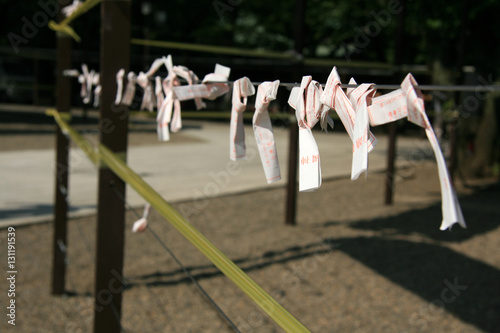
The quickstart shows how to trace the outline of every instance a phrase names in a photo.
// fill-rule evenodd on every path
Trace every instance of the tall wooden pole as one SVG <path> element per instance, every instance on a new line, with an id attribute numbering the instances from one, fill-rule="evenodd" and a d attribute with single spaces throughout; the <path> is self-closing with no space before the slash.
<path id="1" fill-rule="evenodd" d="M 123 266 L 125 211 L 125 183 L 108 168 L 102 164 L 99 169 L 96 260 L 94 332 L 117 333 L 121 331 L 121 305 L 123 286 Z M 100 126 L 101 143 L 126 160 L 128 125 L 128 112 L 121 107 L 115 107 L 114 102 L 117 87 L 116 80 L 116 74 L 122 67 L 128 72 L 130 52 L 130 0 L 103 0 L 101 6 L 101 55 L 100 82 L 102 86 L 100 104 Z"/>
<path id="2" fill-rule="evenodd" d="M 56 125 L 56 140 L 55 193 L 54 216 L 53 257 L 52 284 L 52 294 L 57 295 L 62 295 L 65 291 L 66 259 L 67 233 L 67 221 L 68 203 L 67 199 L 68 189 L 69 153 L 69 139 L 62 132 L 60 128 Z M 56 96 L 56 107 L 59 113 L 64 116 L 70 114 L 71 92 L 70 78 L 63 76 L 63 70 L 71 68 L 71 37 L 59 32 L 57 34 L 57 61 Z"/>
<path id="3" fill-rule="evenodd" d="M 385 193 L 385 205 L 392 205 L 393 201 L 394 184 L 396 151 L 397 126 L 397 122 L 391 122 L 387 125 L 389 134 L 388 141 L 387 167 L 386 170 Z M 396 81 L 401 81 L 401 71 L 403 43 L 404 18 L 407 4 L 407 0 L 401 0 L 402 9 L 398 17 L 398 24 L 394 54 L 395 56 L 394 62 L 396 70 L 392 78 Z"/>
<path id="4" fill-rule="evenodd" d="M 288 166 L 287 199 L 286 198 L 285 216 L 285 225 L 296 225 L 297 180 L 298 150 L 298 127 L 296 121 L 291 121 L 290 124 L 289 147 Z M 296 0 L 294 27 L 294 41 L 295 39 L 294 49 L 298 57 L 297 64 L 296 63 L 293 69 L 294 79 L 300 82 L 303 66 L 302 54 L 304 46 L 304 21 L 306 4 L 305 0 Z"/>

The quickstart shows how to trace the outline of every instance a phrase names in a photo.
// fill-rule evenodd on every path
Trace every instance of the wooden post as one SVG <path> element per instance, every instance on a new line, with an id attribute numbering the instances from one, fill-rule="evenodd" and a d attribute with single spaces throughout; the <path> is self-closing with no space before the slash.
<path id="1" fill-rule="evenodd" d="M 393 201 L 394 182 L 395 166 L 396 148 L 397 126 L 396 122 L 392 122 L 387 125 L 389 130 L 388 145 L 387 161 L 385 191 L 385 205 L 392 205 Z"/>
<path id="2" fill-rule="evenodd" d="M 290 121 L 289 149 L 288 170 L 287 195 L 285 217 L 285 225 L 296 225 L 296 212 L 297 190 L 297 176 L 298 154 L 298 127 L 296 121 Z M 293 69 L 294 79 L 300 82 L 303 66 L 302 52 L 304 45 L 304 25 L 305 9 L 306 5 L 305 0 L 296 0 L 294 29 L 294 38 L 295 40 L 294 49 L 298 57 L 298 60 Z M 291 109 L 291 114 L 294 114 L 293 109 Z"/>
<path id="3" fill-rule="evenodd" d="M 393 201 L 395 166 L 396 150 L 397 128 L 397 122 L 392 122 L 387 125 L 389 130 L 387 162 L 385 186 L 385 205 L 392 205 Z M 394 63 L 396 67 L 396 70 L 393 76 L 394 80 L 401 80 L 401 67 L 402 61 L 404 18 L 406 10 L 407 2 L 406 0 L 401 0 L 402 9 L 398 17 L 398 24 L 395 47 L 395 58 Z"/>
<path id="4" fill-rule="evenodd" d="M 65 291 L 66 259 L 67 235 L 67 219 L 68 205 L 67 196 L 68 192 L 69 154 L 69 139 L 62 132 L 58 125 L 56 128 L 56 164 L 54 218 L 53 259 L 52 282 L 52 294 L 57 295 L 62 295 Z M 71 37 L 58 32 L 57 35 L 57 69 L 56 108 L 61 115 L 69 115 L 71 100 L 71 82 L 69 78 L 63 76 L 63 70 L 71 68 Z"/>
<path id="5" fill-rule="evenodd" d="M 108 168 L 102 164 L 99 169 L 97 229 L 95 292 L 95 305 L 94 332 L 117 333 L 121 331 L 121 308 L 122 292 L 124 288 L 122 279 L 123 271 L 125 204 L 123 200 L 125 196 L 125 183 Z M 128 110 L 116 107 L 114 103 L 117 88 L 116 79 L 116 74 L 122 67 L 128 72 L 130 51 L 130 0 L 103 0 L 101 6 L 101 53 L 100 82 L 102 86 L 100 104 L 100 119 L 99 126 L 101 137 L 99 142 L 126 160 L 128 124 Z"/>

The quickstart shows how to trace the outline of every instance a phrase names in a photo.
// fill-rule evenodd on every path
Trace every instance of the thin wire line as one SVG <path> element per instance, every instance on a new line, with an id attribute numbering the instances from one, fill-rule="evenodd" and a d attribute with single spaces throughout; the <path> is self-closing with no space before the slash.
<path id="1" fill-rule="evenodd" d="M 500 91 L 500 85 L 417 85 L 415 86 L 421 90 L 444 91 L 474 92 L 493 92 Z M 401 86 L 396 84 L 373 84 L 373 87 L 378 90 L 396 90 L 401 88 Z M 290 82 L 286 83 L 282 83 L 280 82 L 279 86 L 289 88 L 300 87 L 300 83 L 296 82 L 294 83 Z M 340 84 L 341 88 L 357 88 L 362 84 Z M 224 82 L 216 82 L 219 83 L 226 83 L 231 85 L 236 81 L 228 81 Z M 252 82 L 253 86 L 257 86 L 264 82 Z M 154 75 L 148 79 L 153 82 L 155 79 Z M 187 82 L 183 78 L 177 77 L 183 82 Z M 324 88 L 326 84 L 320 84 Z"/>
<path id="2" fill-rule="evenodd" d="M 235 331 L 241 333 L 241 332 L 237 327 L 225 313 L 218 305 L 208 294 L 204 289 L 192 275 L 185 267 L 182 263 L 160 238 L 149 224 L 146 229 L 150 232 L 163 248 L 174 260 L 188 277 L 196 286 L 207 300 L 213 305 L 218 312 L 229 324 Z M 127 208 L 135 214 L 137 218 L 142 218 L 130 205 L 120 192 L 113 186 L 114 193 L 123 201 Z"/>

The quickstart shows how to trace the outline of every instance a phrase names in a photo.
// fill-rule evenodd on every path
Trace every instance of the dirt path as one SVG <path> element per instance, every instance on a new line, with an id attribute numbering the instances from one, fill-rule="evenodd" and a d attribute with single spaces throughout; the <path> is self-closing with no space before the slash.
<path id="1" fill-rule="evenodd" d="M 316 193 L 299 193 L 298 226 L 289 228 L 283 225 L 285 190 L 277 189 L 211 199 L 199 213 L 190 216 L 190 222 L 313 332 L 500 332 L 500 206 L 500 186 L 496 184 L 476 192 L 459 186 L 462 206 L 469 228 L 465 230 L 456 225 L 451 232 L 438 231 L 441 220 L 440 197 L 436 166 L 431 162 L 414 169 L 413 177 L 398 182 L 394 207 L 382 206 L 383 174 L 371 174 L 366 181 L 339 180 L 326 182 Z M 74 219 L 69 223 L 67 297 L 50 296 L 52 224 L 35 225 L 16 229 L 17 262 L 18 266 L 16 328 L 8 327 L 5 317 L 0 324 L 0 331 L 37 332 L 92 332 L 95 253 L 95 217 Z M 150 233 L 132 234 L 130 230 L 136 216 L 128 211 L 124 275 L 128 285 L 124 292 L 122 324 L 125 332 L 228 332 L 232 331 Z M 158 214 L 153 212 L 149 223 L 219 305 L 243 332 L 282 332 L 279 328 Z M 7 305 L 7 283 L 3 278 L 0 283 L 1 304 Z M 0 247 L 6 249 L 6 230 L 0 231 Z M 2 250 L 1 267 L 6 271 L 6 251 Z M 188 207 L 192 201 L 174 205 Z"/>

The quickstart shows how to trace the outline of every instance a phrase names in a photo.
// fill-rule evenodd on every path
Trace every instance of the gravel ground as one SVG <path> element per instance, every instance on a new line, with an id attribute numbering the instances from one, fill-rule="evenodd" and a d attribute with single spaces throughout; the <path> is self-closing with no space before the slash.
<path id="1" fill-rule="evenodd" d="M 383 206 L 383 174 L 370 174 L 367 180 L 352 181 L 345 179 L 326 181 L 317 192 L 298 194 L 297 227 L 284 226 L 285 188 L 280 188 L 215 198 L 204 202 L 205 207 L 189 217 L 191 223 L 307 327 L 313 332 L 500 332 L 500 184 L 489 180 L 477 181 L 469 188 L 458 182 L 457 187 L 468 228 L 454 227 L 452 231 L 438 231 L 441 220 L 440 193 L 436 164 L 427 162 L 398 178 L 394 206 Z M 5 314 L 0 324 L 0 332 L 92 332 L 95 259 L 96 216 L 70 220 L 68 234 L 67 296 L 50 295 L 52 223 L 48 223 L 16 228 L 16 259 L 18 272 L 16 284 L 16 327 L 9 326 Z M 141 212 L 127 211 L 124 277 L 128 283 L 123 295 L 121 324 L 125 332 L 228 332 L 232 330 L 150 233 L 132 234 L 131 226 Z M 283 332 L 279 328 L 168 223 L 153 210 L 149 219 L 150 226 L 177 256 L 202 286 L 242 332 Z M 0 230 L 1 268 L 7 272 L 6 230 Z M 8 304 L 6 279 L 0 279 L 0 301 L 4 310 Z M 2 136 L 3 148 L 15 141 L 18 149 L 23 149 L 11 134 Z M 173 204 L 185 210 L 192 206 L 193 201 Z M 53 134 L 40 133 L 29 136 L 33 139 Z M 135 141 L 133 132 L 129 141 Z"/>

